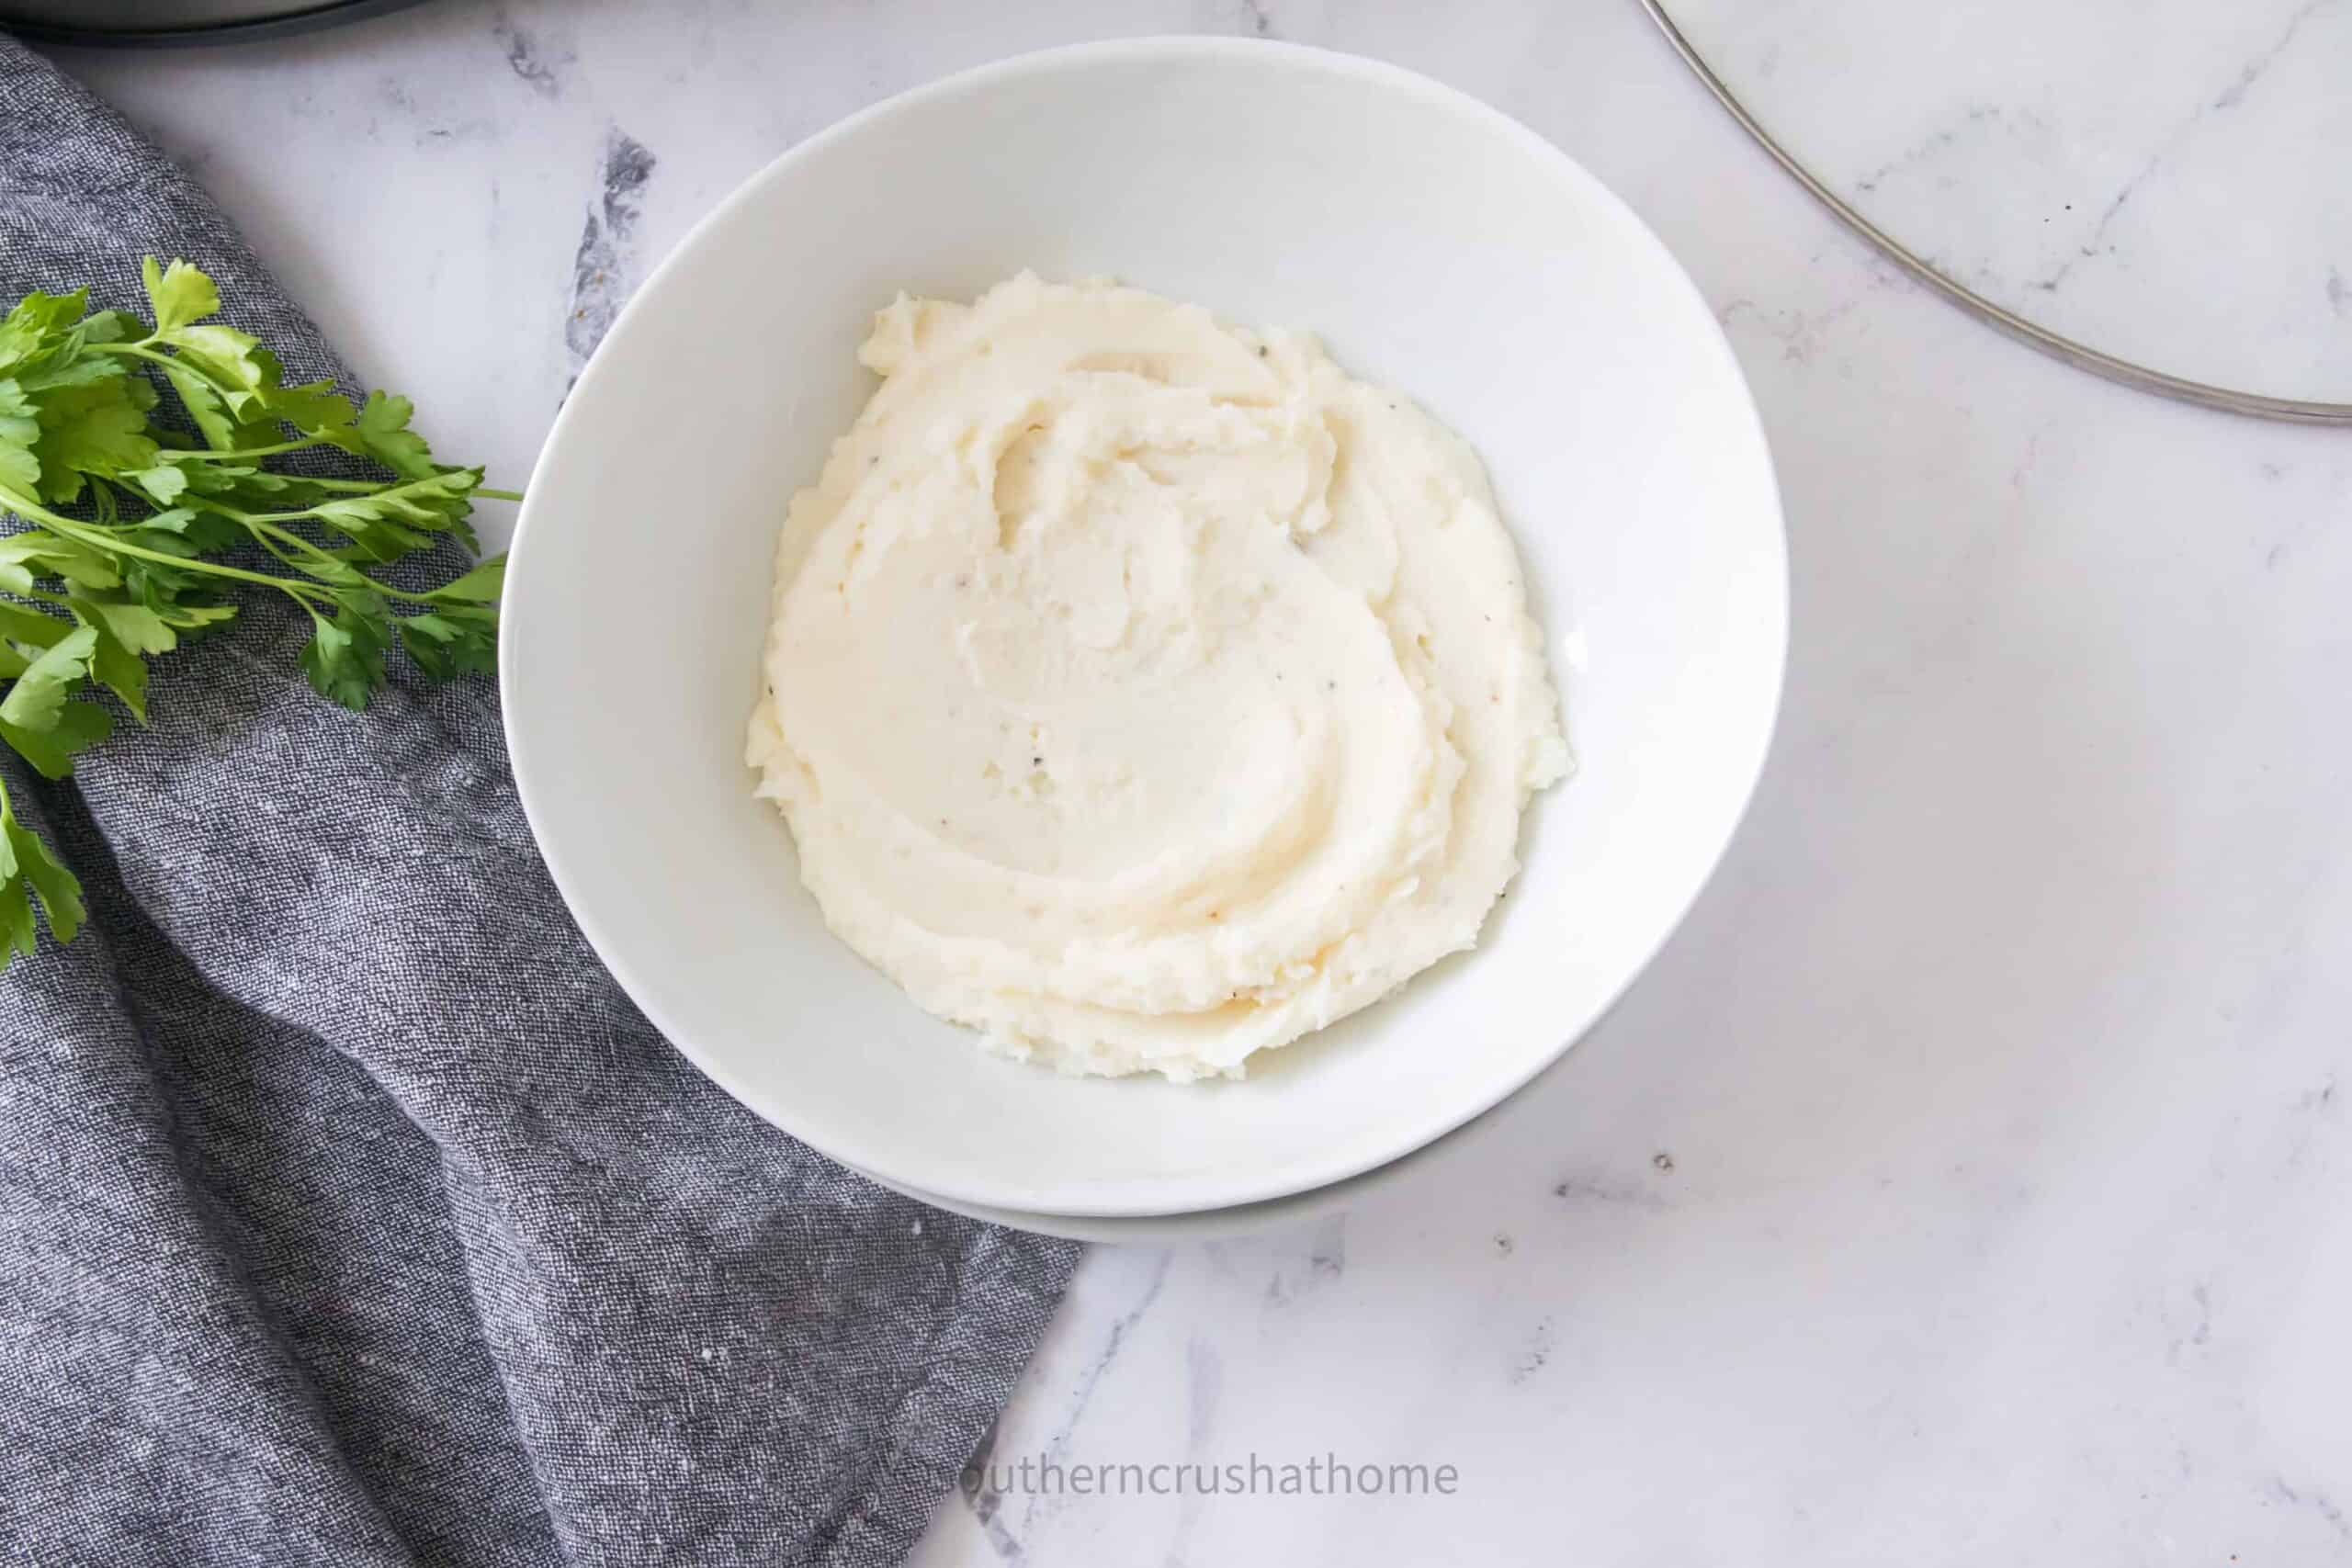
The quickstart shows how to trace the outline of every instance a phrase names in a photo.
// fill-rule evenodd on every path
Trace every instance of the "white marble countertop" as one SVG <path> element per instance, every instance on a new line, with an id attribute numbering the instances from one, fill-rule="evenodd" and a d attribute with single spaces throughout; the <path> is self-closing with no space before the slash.
<path id="1" fill-rule="evenodd" d="M 1083 33 L 1261 32 L 1385 56 L 1469 89 L 1524 119 L 1610 181 L 1674 247 L 1714 302 L 1756 386 L 1784 480 L 1794 572 L 1794 646 L 1781 733 L 1752 816 L 1695 916 L 1617 1013 L 1533 1091 L 1345 1217 L 1296 1233 L 1169 1251 L 1098 1250 L 1085 1268 L 997 1438 L 997 1459 L 1453 1464 L 1453 1495 L 1091 1498 L 1016 1488 L 975 1505 L 950 1500 L 918 1562 L 1037 1563 L 2352 1564 L 2352 434 L 2273 427 L 2120 391 L 2011 345 L 1896 278 L 1738 136 L 1625 0 L 1510 0 L 1476 9 L 1330 0 L 454 0 L 314 39 L 67 62 L 193 166 L 370 379 L 415 395 L 433 434 L 504 479 L 526 474 L 598 314 L 702 209 L 795 140 L 865 103 L 956 68 Z M 2133 272 L 2135 255 L 2219 282 L 2161 321 L 2182 358 L 2240 365 L 2265 333 L 2283 384 L 2352 396 L 2352 254 L 2290 254 L 2315 291 L 2286 328 L 2274 289 L 2231 290 L 2227 225 L 2143 222 L 2176 169 L 2184 180 L 2301 181 L 2344 115 L 2242 88 L 2256 66 L 2342 83 L 2352 10 L 2339 0 L 2248 0 L 2242 60 L 2181 27 L 2179 111 L 2091 124 L 2029 104 L 1988 146 L 2043 175 L 2010 193 L 2124 211 L 2043 240 L 2006 230 L 1957 259 L 1973 277 L 2024 299 L 2072 250 L 2093 274 Z M 1762 84 L 1799 81 L 1790 111 L 1810 155 L 1850 180 L 1917 149 L 1921 186 L 1967 199 L 1986 79 L 1944 92 L 1869 92 L 1848 130 L 1788 62 L 1819 48 L 1825 3 L 1745 11 L 1692 0 L 1692 32 Z M 2154 140 L 2139 154 L 2067 158 L 2086 137 Z"/>

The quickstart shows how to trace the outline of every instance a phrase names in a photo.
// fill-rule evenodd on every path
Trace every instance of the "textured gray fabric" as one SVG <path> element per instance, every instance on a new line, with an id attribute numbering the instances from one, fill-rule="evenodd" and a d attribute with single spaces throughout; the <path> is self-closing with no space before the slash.
<path id="1" fill-rule="evenodd" d="M 93 927 L 0 976 L 0 1561 L 41 1564 L 882 1563 L 899 1560 L 992 1418 L 1057 1300 L 1077 1249 L 958 1220 L 875 1189 L 762 1123 L 678 1059 L 595 964 L 537 860 L 505 768 L 494 691 L 480 680 L 438 689 L 402 678 L 363 716 L 313 697 L 296 671 L 300 628 L 258 604 L 230 635 L 157 661 L 151 732 L 128 725 L 65 785 L 46 785 L 7 757 L 9 790 L 85 881 Z M 110 112 L 20 46 L 0 38 L 0 299 L 89 282 L 105 304 L 134 304 L 140 254 L 187 255 L 221 282 L 231 321 L 265 336 L 303 377 L 341 369 L 204 196 Z"/>

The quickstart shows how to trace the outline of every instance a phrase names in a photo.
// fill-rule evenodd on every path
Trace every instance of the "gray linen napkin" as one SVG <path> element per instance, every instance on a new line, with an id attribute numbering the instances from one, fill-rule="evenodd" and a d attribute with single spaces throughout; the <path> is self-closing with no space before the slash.
<path id="1" fill-rule="evenodd" d="M 582 942 L 537 858 L 505 768 L 494 690 L 480 680 L 440 689 L 402 678 L 363 716 L 315 698 L 296 671 L 300 627 L 254 604 L 231 634 L 157 662 L 151 732 L 126 725 L 66 785 L 46 785 L 1 751 L 18 809 L 65 852 L 89 892 L 91 929 L 0 976 L 0 1561 L 41 1564 L 886 1563 L 899 1561 L 999 1409 L 1062 1290 L 1076 1247 L 963 1222 L 876 1189 L 770 1128 L 693 1072 L 636 1012 Z M 347 376 L 204 195 L 118 117 L 38 57 L 0 38 L 0 299 L 89 282 L 104 304 L 135 304 L 141 254 L 187 255 L 220 281 L 230 320 L 281 349 L 299 376 Z"/>

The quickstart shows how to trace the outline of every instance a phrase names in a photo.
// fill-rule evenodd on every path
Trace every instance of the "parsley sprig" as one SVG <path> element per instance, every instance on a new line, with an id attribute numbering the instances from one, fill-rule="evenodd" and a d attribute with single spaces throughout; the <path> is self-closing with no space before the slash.
<path id="1" fill-rule="evenodd" d="M 109 736 L 114 717 L 96 687 L 145 724 L 149 659 L 217 629 L 239 612 L 232 592 L 283 592 L 309 614 L 313 630 L 300 662 L 315 690 L 346 707 L 362 708 L 386 678 L 386 655 L 395 639 L 430 677 L 492 671 L 503 556 L 482 560 L 452 581 L 422 592 L 388 581 L 379 570 L 455 539 L 480 553 L 469 519 L 474 497 L 520 500 L 514 492 L 483 489 L 481 468 L 438 464 L 410 423 L 409 400 L 375 391 L 356 407 L 326 381 L 286 386 L 281 363 L 252 336 L 212 320 L 222 305 L 214 282 L 189 263 L 147 258 L 141 273 L 153 319 L 88 308 L 87 291 L 28 294 L 0 322 L 0 513 L 21 521 L 22 530 L 0 536 L 0 739 L 47 778 L 67 776 L 77 754 Z M 0 967 L 37 946 L 36 901 L 58 942 L 70 942 L 85 919 L 78 880 L 13 812 L 0 782 Z M 347 453 L 387 477 L 338 479 L 269 466 L 304 451 Z"/>

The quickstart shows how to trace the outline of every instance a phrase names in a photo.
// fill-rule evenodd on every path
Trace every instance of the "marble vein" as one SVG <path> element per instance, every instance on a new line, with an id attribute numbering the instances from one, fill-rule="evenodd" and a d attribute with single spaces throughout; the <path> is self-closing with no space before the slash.
<path id="1" fill-rule="evenodd" d="M 1099 1348 L 1078 1374 L 1056 1427 L 1046 1438 L 1039 1457 L 1043 1464 L 1058 1464 L 1068 1460 L 1098 1387 L 1112 1370 L 1131 1336 L 1159 1300 L 1170 1277 L 1174 1257 L 1160 1254 L 1134 1302 L 1110 1323 Z M 987 1528 L 990 1549 L 1007 1562 L 1023 1561 L 1021 1539 L 1003 1522 L 1004 1499 L 990 1482 L 961 1493 L 967 1506 Z M 1023 1517 L 1023 1528 L 1050 1519 L 1069 1499 L 1058 1493 L 1028 1496 Z M 997 1440 L 993 1434 L 984 1446 L 992 1452 Z"/>
<path id="2" fill-rule="evenodd" d="M 533 32 L 516 24 L 503 12 L 497 14 L 492 28 L 492 38 L 503 46 L 505 62 L 513 74 L 538 96 L 548 100 L 560 96 L 562 88 L 557 67 L 572 63 L 571 57 L 556 57 L 546 52 Z"/>
<path id="3" fill-rule="evenodd" d="M 2228 85 L 2199 106 L 2170 132 L 2149 158 L 2112 193 L 2099 211 L 2075 254 L 2042 276 L 2030 281 L 2029 288 L 2043 294 L 2055 293 L 2075 274 L 2080 263 L 2111 253 L 2110 231 L 2145 182 L 2177 157 L 2182 146 L 2206 127 L 2211 115 L 2236 109 L 2292 44 L 2313 16 L 2337 4 L 2337 0 L 2308 0 L 2290 17 L 2273 43 L 2245 62 Z"/>
<path id="4" fill-rule="evenodd" d="M 607 131 L 599 171 L 599 196 L 590 207 L 573 262 L 570 309 L 564 336 L 571 354 L 571 378 L 575 380 L 633 290 L 631 243 L 641 211 L 643 191 L 656 166 L 655 155 L 616 126 Z"/>

